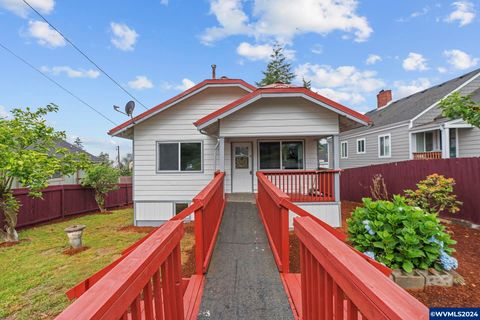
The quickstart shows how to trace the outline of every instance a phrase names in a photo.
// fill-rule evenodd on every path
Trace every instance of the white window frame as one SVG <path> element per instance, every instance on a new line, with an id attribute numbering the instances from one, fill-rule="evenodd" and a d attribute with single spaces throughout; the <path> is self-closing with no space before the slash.
<path id="1" fill-rule="evenodd" d="M 340 146 L 340 158 L 343 159 L 348 159 L 348 141 L 341 141 Z M 346 149 L 345 147 L 346 154 L 343 154 L 343 145 L 346 145 Z"/>
<path id="2" fill-rule="evenodd" d="M 204 165 L 204 148 L 202 140 L 192 141 L 188 140 L 182 141 L 156 141 L 156 145 L 155 156 L 156 160 L 155 163 L 156 167 L 155 169 L 157 174 L 174 173 L 180 173 L 184 174 L 193 173 L 203 173 Z M 181 143 L 199 143 L 201 146 L 201 166 L 200 170 L 181 170 Z M 173 144 L 178 143 L 178 170 L 159 170 L 159 163 L 160 159 L 159 154 L 159 144 Z"/>
<path id="3" fill-rule="evenodd" d="M 365 154 L 366 152 L 366 138 L 360 138 L 356 140 L 356 148 L 357 154 Z M 359 151 L 359 142 L 362 141 L 363 141 L 363 151 Z"/>
<path id="4" fill-rule="evenodd" d="M 391 158 L 392 150 L 392 143 L 391 134 L 390 133 L 386 134 L 378 135 L 378 157 L 381 158 Z M 384 138 L 387 137 L 389 138 L 389 153 L 390 154 L 381 156 L 381 144 L 380 142 L 381 138 Z"/>
<path id="5" fill-rule="evenodd" d="M 258 140 L 257 144 L 258 160 L 257 158 L 258 171 L 263 171 L 290 170 L 306 170 L 306 159 L 305 140 L 303 139 L 290 139 L 274 140 L 270 139 L 272 140 Z M 302 164 L 302 169 L 283 169 L 282 145 L 283 141 L 284 142 L 301 142 L 302 144 L 303 159 Z M 262 142 L 278 142 L 280 145 L 280 169 L 261 169 L 260 162 L 260 143 L 264 143 Z"/>

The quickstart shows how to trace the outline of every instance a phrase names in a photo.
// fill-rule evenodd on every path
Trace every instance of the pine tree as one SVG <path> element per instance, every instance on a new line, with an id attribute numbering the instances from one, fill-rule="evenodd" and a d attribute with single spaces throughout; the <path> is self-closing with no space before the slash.
<path id="1" fill-rule="evenodd" d="M 266 70 L 262 72 L 264 77 L 261 81 L 256 83 L 258 87 L 259 86 L 263 86 L 280 82 L 286 84 L 290 84 L 293 79 L 294 79 L 295 75 L 291 70 L 291 64 L 286 62 L 286 58 L 284 54 L 284 49 L 280 44 L 275 44 Z"/>
<path id="2" fill-rule="evenodd" d="M 74 145 L 78 148 L 83 150 L 84 148 L 83 143 L 79 137 L 76 137 L 74 141 Z"/>
<path id="3" fill-rule="evenodd" d="M 305 78 L 302 78 L 303 83 L 303 87 L 309 90 L 311 90 L 311 80 L 306 81 Z"/>

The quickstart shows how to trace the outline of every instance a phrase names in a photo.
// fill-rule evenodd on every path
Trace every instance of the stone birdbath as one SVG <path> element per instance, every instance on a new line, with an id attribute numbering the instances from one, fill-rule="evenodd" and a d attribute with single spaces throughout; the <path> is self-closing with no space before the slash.
<path id="1" fill-rule="evenodd" d="M 75 225 L 73 226 L 68 227 L 63 231 L 65 231 L 69 240 L 69 242 L 72 248 L 76 249 L 82 247 L 82 240 L 83 230 L 87 227 L 84 225 Z"/>

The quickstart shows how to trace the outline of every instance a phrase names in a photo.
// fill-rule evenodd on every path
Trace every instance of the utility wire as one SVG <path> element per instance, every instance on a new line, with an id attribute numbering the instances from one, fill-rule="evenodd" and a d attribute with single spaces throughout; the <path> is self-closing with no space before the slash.
<path id="1" fill-rule="evenodd" d="M 73 97 L 92 110 L 108 121 L 114 125 L 118 125 L 116 123 L 109 118 L 104 114 L 89 104 L 71 91 L 49 76 L 23 58 L 18 55 L 3 44 L 0 41 L 0 47 L 34 70 L 63 90 Z"/>
<path id="2" fill-rule="evenodd" d="M 43 20 L 53 29 L 59 34 L 75 49 L 91 63 L 100 71 L 119 87 L 122 90 L 134 100 L 142 106 L 147 110 L 149 109 L 141 102 L 129 92 L 119 83 L 111 76 L 96 63 L 86 54 L 79 48 L 68 38 L 59 30 L 54 26 L 38 11 L 33 7 L 25 0 L 22 1 L 28 6 Z"/>

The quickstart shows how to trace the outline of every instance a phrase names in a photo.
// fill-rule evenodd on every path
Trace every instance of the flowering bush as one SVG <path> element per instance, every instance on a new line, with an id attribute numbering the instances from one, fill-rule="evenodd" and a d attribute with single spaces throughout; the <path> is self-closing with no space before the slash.
<path id="1" fill-rule="evenodd" d="M 396 195 L 392 201 L 373 201 L 369 198 L 363 198 L 364 207 L 358 207 L 353 213 L 351 218 L 347 220 L 349 240 L 355 248 L 376 260 L 394 269 L 402 269 L 410 273 L 414 268 L 425 269 L 433 267 L 439 270 L 443 269 L 448 270 L 456 268 L 458 264 L 455 258 L 449 255 L 455 250 L 450 246 L 456 243 L 444 230 L 444 226 L 440 224 L 435 214 L 425 213 L 421 208 L 409 206 L 404 197 Z"/>
<path id="2" fill-rule="evenodd" d="M 444 211 L 451 213 L 455 213 L 459 211 L 459 206 L 463 204 L 459 200 L 458 202 L 455 194 L 453 192 L 453 188 L 455 184 L 455 180 L 452 178 L 446 178 L 442 175 L 437 174 L 433 174 L 426 177 L 426 179 L 421 181 L 417 184 L 417 190 L 405 190 L 405 194 L 407 199 L 407 203 L 413 206 L 417 206 L 421 208 L 426 212 L 434 214 L 439 214 Z"/>

